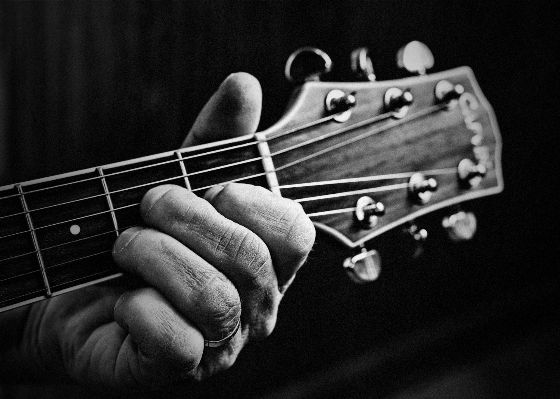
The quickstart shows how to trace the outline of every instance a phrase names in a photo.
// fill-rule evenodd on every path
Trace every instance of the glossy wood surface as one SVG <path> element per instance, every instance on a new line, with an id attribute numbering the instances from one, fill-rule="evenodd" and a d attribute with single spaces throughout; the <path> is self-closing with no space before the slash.
<path id="1" fill-rule="evenodd" d="M 501 140 L 493 111 L 481 93 L 471 71 L 467 67 L 422 77 L 376 83 L 307 83 L 301 90 L 292 107 L 281 121 L 266 132 L 283 196 L 300 201 L 307 213 L 313 215 L 312 220 L 349 246 L 357 246 L 389 229 L 428 212 L 463 201 L 500 192 L 503 187 L 501 171 Z M 348 120 L 341 123 L 332 120 L 301 130 L 296 129 L 326 116 L 324 99 L 333 88 L 355 94 L 357 104 Z M 476 164 L 481 148 L 488 158 L 481 162 L 488 166 L 488 173 L 477 188 L 465 189 L 459 184 L 457 172 L 459 161 L 471 158 Z M 365 194 L 384 204 L 386 213 L 373 228 L 364 229 L 355 222 L 353 215 L 357 200 Z M 417 205 L 410 201 L 407 185 L 411 175 L 419 171 L 438 180 L 438 189 L 426 205 Z M 410 90 L 415 99 L 407 114 L 401 119 L 393 118 L 384 105 L 384 92 L 393 87 Z M 465 91 L 457 105 L 449 109 L 439 103 L 434 94 L 436 84 L 444 79 L 464 87 Z M 372 181 L 306 186 L 311 183 L 379 176 L 379 180 Z M 475 135 L 468 125 L 478 121 L 481 135 L 477 146 L 473 145 Z M 347 210 L 341 213 L 323 214 L 340 209 Z M 338 195 L 355 191 L 359 193 L 348 195 Z M 285 129 L 293 132 L 287 135 L 282 133 Z M 383 115 L 388 116 L 381 120 L 374 119 Z"/>

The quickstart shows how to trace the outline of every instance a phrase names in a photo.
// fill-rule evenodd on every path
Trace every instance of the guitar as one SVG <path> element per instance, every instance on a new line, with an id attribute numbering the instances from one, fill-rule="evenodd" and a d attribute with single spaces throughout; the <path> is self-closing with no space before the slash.
<path id="1" fill-rule="evenodd" d="M 498 193 L 504 188 L 501 167 L 501 139 L 494 114 L 468 67 L 392 81 L 340 83 L 309 81 L 299 87 L 285 115 L 270 129 L 247 136 L 31 181 L 0 187 L 0 309 L 7 310 L 121 276 L 111 257 L 112 244 L 121 231 L 140 223 L 138 204 L 148 189 L 161 184 L 177 184 L 200 194 L 212 186 L 229 182 L 242 182 L 266 187 L 275 193 L 299 202 L 317 227 L 358 253 L 344 264 L 358 281 L 373 280 L 378 270 L 373 251 L 367 251 L 364 246 L 369 240 L 429 212 L 468 200 Z M 456 216 L 455 220 L 447 220 L 449 229 L 471 221 Z M 455 234 L 462 235 L 460 227 Z"/>

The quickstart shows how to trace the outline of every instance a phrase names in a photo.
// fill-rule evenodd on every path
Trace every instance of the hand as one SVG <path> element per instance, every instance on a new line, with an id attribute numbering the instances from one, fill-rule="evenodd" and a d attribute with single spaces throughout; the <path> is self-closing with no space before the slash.
<path id="1" fill-rule="evenodd" d="M 40 376 L 67 376 L 76 381 L 107 389 L 134 390 L 159 387 L 186 379 L 199 380 L 232 365 L 243 346 L 251 339 L 266 337 L 274 328 L 279 302 L 311 248 L 315 237 L 313 226 L 299 205 L 261 188 L 242 184 L 229 184 L 209 189 L 201 199 L 183 188 L 169 185 L 154 188 L 144 196 L 140 211 L 146 227 L 132 228 L 122 233 L 115 243 L 113 257 L 121 267 L 144 282 L 140 287 L 124 282 L 87 288 L 7 313 L 0 318 L 0 329 L 3 338 L 12 335 L 8 341 L 17 345 L 2 344 L 3 363 L 0 367 L 3 376 L 17 373 L 20 378 L 36 378 Z M 245 74 L 235 74 L 227 79 L 201 112 L 185 142 L 189 145 L 225 138 L 224 134 L 241 135 L 255 132 L 260 115 L 261 99 L 260 87 L 255 78 Z M 204 347 L 204 340 L 216 341 L 233 334 L 239 322 L 241 327 L 227 344 L 216 348 Z"/>

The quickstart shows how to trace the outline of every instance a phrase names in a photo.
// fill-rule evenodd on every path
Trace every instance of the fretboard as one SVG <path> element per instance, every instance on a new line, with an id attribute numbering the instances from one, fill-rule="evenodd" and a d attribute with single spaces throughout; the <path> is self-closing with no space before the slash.
<path id="1" fill-rule="evenodd" d="M 263 161 L 263 145 L 250 136 L 214 144 L 190 148 L 37 180 L 0 187 L 0 310 L 8 309 L 120 276 L 121 272 L 112 260 L 111 250 L 116 237 L 127 228 L 142 224 L 139 212 L 139 202 L 150 188 L 163 184 L 179 185 L 201 195 L 210 187 L 221 183 L 237 181 L 268 187 L 266 165 Z"/>

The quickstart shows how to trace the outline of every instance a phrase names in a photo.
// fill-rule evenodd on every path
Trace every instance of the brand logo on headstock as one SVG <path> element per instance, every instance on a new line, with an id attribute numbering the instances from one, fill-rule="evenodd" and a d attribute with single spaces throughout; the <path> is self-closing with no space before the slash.
<path id="1" fill-rule="evenodd" d="M 478 120 L 478 113 L 476 112 L 480 106 L 475 96 L 472 93 L 464 92 L 459 99 L 459 103 L 466 127 L 473 133 L 471 140 L 473 147 L 473 153 L 477 161 L 488 168 L 492 168 L 492 163 L 489 148 L 483 144 L 483 139 L 484 137 L 482 124 Z"/>

